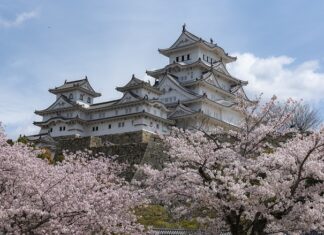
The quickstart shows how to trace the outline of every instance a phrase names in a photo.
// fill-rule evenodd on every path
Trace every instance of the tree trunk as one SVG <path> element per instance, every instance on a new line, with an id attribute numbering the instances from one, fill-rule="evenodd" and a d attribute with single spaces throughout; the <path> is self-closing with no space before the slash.
<path id="1" fill-rule="evenodd" d="M 230 231 L 232 235 L 266 235 L 265 230 L 264 232 L 267 222 L 267 220 L 261 217 L 262 218 L 258 217 L 261 215 L 258 215 L 256 219 L 252 222 L 251 223 L 244 226 L 241 220 L 241 213 L 237 214 L 236 212 L 232 211 L 231 211 L 229 215 L 226 218 L 227 222 L 230 226 Z"/>

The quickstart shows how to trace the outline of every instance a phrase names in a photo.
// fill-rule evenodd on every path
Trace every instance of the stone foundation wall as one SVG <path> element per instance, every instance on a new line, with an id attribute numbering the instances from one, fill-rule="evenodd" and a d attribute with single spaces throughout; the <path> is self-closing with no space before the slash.
<path id="1" fill-rule="evenodd" d="M 107 156 L 117 156 L 115 161 L 128 165 L 122 175 L 126 180 L 131 181 L 134 177 L 138 179 L 142 176 L 137 171 L 135 165 L 145 164 L 145 163 L 153 165 L 154 167 L 161 168 L 165 154 L 163 152 L 163 146 L 159 137 L 151 133 L 142 131 L 96 137 L 94 136 L 76 138 L 72 136 L 55 138 L 56 144 L 56 156 L 60 156 L 64 150 L 73 153 L 78 151 L 91 150 L 93 155 L 101 153 Z"/>
<path id="2" fill-rule="evenodd" d="M 148 163 L 154 165 L 158 165 L 160 164 L 159 160 L 163 154 L 163 151 L 161 147 L 160 139 L 155 135 L 149 132 L 139 131 L 140 132 L 135 132 L 105 136 L 93 137 L 95 136 L 77 138 L 73 137 L 55 138 L 57 145 L 57 154 L 60 154 L 64 151 L 68 151 L 73 153 L 77 151 L 91 150 L 93 155 L 100 153 L 102 153 L 108 156 L 119 156 L 115 159 L 121 163 L 126 163 L 128 166 L 123 175 L 129 181 L 133 179 L 136 172 L 134 165 Z"/>
<path id="3" fill-rule="evenodd" d="M 121 144 L 145 143 L 152 141 L 158 141 L 159 137 L 155 134 L 149 132 L 143 131 L 139 131 L 135 132 L 132 132 L 117 134 L 101 136 L 79 137 L 72 137 L 74 136 L 66 137 L 58 137 L 54 138 L 59 144 L 61 149 L 67 149 L 73 151 L 82 149 L 87 148 L 95 147 L 108 146 L 116 144 L 120 145 Z"/>

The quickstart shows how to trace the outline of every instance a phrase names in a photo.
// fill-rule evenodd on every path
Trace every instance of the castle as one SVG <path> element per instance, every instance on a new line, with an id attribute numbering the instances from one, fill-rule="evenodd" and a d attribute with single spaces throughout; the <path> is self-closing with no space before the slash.
<path id="1" fill-rule="evenodd" d="M 91 85 L 87 77 L 81 80 L 67 81 L 62 85 L 48 90 L 56 96 L 56 101 L 46 109 L 34 111 L 42 117 L 42 121 L 33 123 L 41 128 L 38 136 L 47 135 L 55 137 L 77 136 L 81 137 L 94 136 L 101 136 L 142 131 L 154 134 L 167 134 L 171 126 L 187 129 L 195 129 L 200 128 L 209 129 L 217 126 L 221 126 L 230 128 L 237 125 L 242 116 L 235 108 L 235 99 L 238 95 L 246 97 L 243 88 L 248 83 L 230 75 L 226 68 L 227 63 L 235 62 L 236 58 L 231 56 L 211 40 L 206 41 L 189 32 L 184 25 L 181 33 L 177 40 L 167 49 L 159 49 L 159 53 L 169 58 L 169 64 L 163 68 L 152 71 L 146 71 L 147 75 L 155 78 L 155 84 L 138 79 L 133 75 L 130 81 L 125 86 L 115 88 L 123 94 L 120 99 L 99 103 L 94 102 L 95 98 L 101 96 Z"/>

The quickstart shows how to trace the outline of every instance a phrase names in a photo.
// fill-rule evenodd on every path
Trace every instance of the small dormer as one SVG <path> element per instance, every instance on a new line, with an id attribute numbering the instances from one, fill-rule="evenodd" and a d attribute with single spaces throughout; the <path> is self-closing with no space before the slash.
<path id="1" fill-rule="evenodd" d="M 50 89 L 49 91 L 57 96 L 57 100 L 61 95 L 63 95 L 73 102 L 81 102 L 87 104 L 92 104 L 94 99 L 95 98 L 101 96 L 101 94 L 96 92 L 92 87 L 89 82 L 86 76 L 85 78 L 80 80 L 68 81 L 66 80 L 63 85 L 53 88 L 55 89 Z"/>
<path id="2" fill-rule="evenodd" d="M 133 93 L 133 94 L 142 98 L 146 97 L 147 95 L 148 99 L 157 99 L 158 96 L 162 94 L 157 88 L 151 85 L 149 81 L 147 82 L 146 82 L 135 77 L 135 75 L 133 75 L 131 79 L 125 86 L 121 87 L 117 87 L 116 90 L 124 93 L 129 92 Z"/>
<path id="3" fill-rule="evenodd" d="M 212 63 L 221 59 L 225 64 L 235 61 L 237 57 L 232 57 L 225 52 L 223 48 L 219 47 L 213 40 L 207 41 L 187 31 L 185 23 L 182 28 L 182 32 L 178 38 L 169 48 L 163 49 L 159 49 L 159 52 L 163 55 L 169 57 L 169 64 L 175 63 L 186 64 L 190 64 L 199 59 L 203 59 L 209 63 Z"/>

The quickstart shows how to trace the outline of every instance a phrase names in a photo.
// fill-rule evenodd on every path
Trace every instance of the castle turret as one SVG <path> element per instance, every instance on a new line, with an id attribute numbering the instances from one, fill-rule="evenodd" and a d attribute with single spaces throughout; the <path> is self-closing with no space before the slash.
<path id="1" fill-rule="evenodd" d="M 98 93 L 93 89 L 88 80 L 86 76 L 84 79 L 72 81 L 65 81 L 63 85 L 56 87 L 53 89 L 49 89 L 49 91 L 57 96 L 57 99 L 61 96 L 63 95 L 69 99 L 71 101 L 76 102 L 78 101 L 89 104 L 92 104 L 95 97 L 100 97 L 101 95 L 102 94 Z"/>

